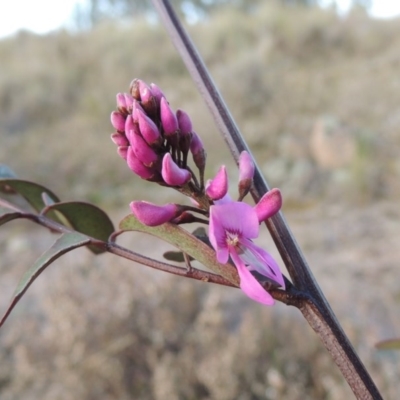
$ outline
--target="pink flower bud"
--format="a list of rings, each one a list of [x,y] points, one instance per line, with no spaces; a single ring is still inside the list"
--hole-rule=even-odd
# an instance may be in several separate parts
[[[193,156],[193,160],[195,164],[200,171],[204,171],[206,162],[206,152],[205,152],[203,144],[199,136],[193,131],[192,134],[192,138],[190,146],[190,150]]]
[[[161,97],[160,108],[160,113],[161,123],[164,130],[166,136],[169,136],[175,134],[178,130],[179,126],[178,125],[178,121],[176,116],[169,105],[165,97]]]
[[[253,160],[249,153],[246,151],[242,151],[239,158],[239,181],[240,181],[247,179],[253,180],[254,172],[255,168]]]
[[[124,112],[126,112],[127,108],[126,100],[125,96],[126,95],[122,93],[118,93],[116,96],[117,107],[119,111]]]
[[[145,140],[149,145],[153,145],[158,143],[162,140],[161,135],[157,127],[153,121],[148,117],[144,113],[144,112],[137,108],[136,114],[138,117],[139,127],[141,134]]]
[[[141,105],[148,115],[152,116],[156,115],[157,111],[157,103],[155,98],[150,88],[145,82],[140,80],[139,83],[139,89],[141,101]]]
[[[133,214],[137,217],[139,221],[145,225],[150,226],[157,226],[162,224],[168,222],[177,216],[181,211],[181,209],[178,205],[170,203],[163,206],[159,206],[148,202],[142,201],[134,201],[130,203],[130,207]]]
[[[132,117],[135,122],[138,122],[138,116],[137,111],[139,110],[143,112],[144,112],[144,110],[138,101],[134,100],[133,99],[132,108]]]
[[[181,186],[188,182],[191,178],[191,174],[188,170],[180,168],[173,160],[170,153],[166,153],[163,159],[162,164],[162,169],[161,173],[164,180],[168,185],[173,186]]]
[[[125,127],[125,120],[124,116],[120,113],[116,111],[113,111],[111,114],[111,122],[114,128],[118,131],[123,132]]]
[[[239,200],[242,200],[247,194],[250,190],[253,180],[254,172],[255,168],[253,160],[249,153],[247,151],[243,151],[240,155],[239,160],[239,182],[238,186],[239,196]]]
[[[134,126],[134,123],[132,115],[128,115],[125,121],[124,131],[127,132],[129,132],[133,130],[134,129],[133,124]]]
[[[128,146],[129,144],[129,143],[126,137],[123,133],[119,132],[116,132],[111,135],[111,140],[118,146]]]
[[[127,140],[131,143],[135,135],[141,135],[141,133],[137,122],[135,122],[131,115],[128,115],[126,120],[125,127],[125,133]]]
[[[136,134],[132,134],[130,137],[130,143],[132,148],[135,155],[139,160],[144,165],[148,167],[152,167],[154,163],[158,160],[159,156],[157,154],[145,141],[140,135]]]
[[[134,99],[133,98],[130,94],[124,93],[125,100],[126,104],[126,108],[128,112],[131,112]]]
[[[176,113],[177,118],[180,131],[183,134],[188,134],[192,132],[192,124],[191,120],[189,116],[185,111],[178,109]]]
[[[162,91],[156,84],[152,83],[151,82],[150,87],[152,92],[156,100],[158,106],[160,105],[161,99],[161,98],[166,96],[164,94]]]
[[[129,146],[119,146],[117,149],[118,155],[125,160],[127,160],[127,154]]]
[[[134,153],[133,149],[129,146],[127,150],[127,156],[126,160],[129,168],[136,174],[143,179],[149,179],[153,178],[155,174],[153,170],[143,165],[143,163],[138,159]]]
[[[212,200],[218,200],[222,198],[227,194],[228,186],[228,179],[225,165],[221,166],[216,175],[215,178],[209,181],[206,186],[206,195]]]
[[[275,188],[266,193],[254,207],[254,211],[256,212],[258,219],[260,223],[264,221],[277,213],[280,209],[282,205],[282,196],[280,190]]]
[[[140,100],[139,81],[140,81],[139,79],[135,79],[131,82],[130,87],[130,93],[134,99],[140,101]]]
[[[140,80],[138,80],[138,87],[140,96],[140,100],[143,102],[149,101],[152,96],[153,96],[150,88],[144,81]]]

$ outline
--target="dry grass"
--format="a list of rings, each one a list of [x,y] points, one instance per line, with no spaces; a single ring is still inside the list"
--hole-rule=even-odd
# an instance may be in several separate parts
[[[281,186],[294,230],[335,310],[386,397],[395,399],[398,392],[399,357],[392,353],[378,354],[371,348],[376,341],[400,332],[398,309],[398,206],[399,195],[400,97],[398,72],[400,61],[400,27],[397,21],[373,21],[358,12],[343,20],[326,11],[266,6],[252,17],[227,9],[205,22],[189,28],[225,98],[272,186]],[[2,399],[224,399],[343,399],[352,396],[326,353],[296,313],[282,306],[267,310],[244,299],[239,292],[160,276],[105,256],[93,258],[83,251],[61,259],[37,281],[0,334],[0,393]],[[233,165],[183,65],[162,28],[137,21],[132,27],[103,25],[90,32],[73,35],[63,32],[42,37],[22,33],[14,38],[0,41],[2,72],[0,76],[0,162],[10,165],[22,178],[35,180],[50,187],[64,199],[91,200],[119,217],[128,211],[127,204],[134,198],[160,201],[160,196],[172,200],[174,194],[136,179],[117,156],[108,134],[112,132],[108,116],[115,105],[114,93],[127,90],[131,78],[138,77],[160,84],[174,107],[188,111],[210,151],[209,174],[222,160]],[[12,223],[1,231],[0,300],[4,307],[21,273],[51,240],[47,235],[23,235],[29,225]],[[350,141],[351,155],[337,167],[322,165],[318,155],[331,149],[329,138]],[[321,122],[324,147],[311,146],[317,120]],[[141,249],[155,246],[137,236],[132,242]],[[311,208],[322,199],[334,205]],[[236,179],[236,170],[232,169],[232,180]],[[352,212],[350,205],[361,208]]]

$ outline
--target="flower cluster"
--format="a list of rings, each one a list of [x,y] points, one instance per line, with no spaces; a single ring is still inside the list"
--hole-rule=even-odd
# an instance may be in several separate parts
[[[268,282],[273,286],[285,288],[284,278],[275,260],[266,251],[254,244],[252,240],[258,237],[260,224],[280,210],[283,201],[279,189],[273,189],[265,194],[257,204],[253,207],[242,201],[251,188],[254,172],[254,164],[250,155],[245,151],[240,154],[239,167],[238,201],[232,200],[228,193],[228,178],[225,166],[221,166],[215,177],[204,185],[204,173],[206,161],[206,154],[200,138],[192,129],[192,124],[188,115],[183,110],[173,111],[161,90],[154,84],[148,85],[140,80],[134,80],[130,87],[130,94],[117,94],[117,110],[111,114],[111,121],[116,131],[111,136],[118,149],[118,153],[127,163],[131,170],[142,178],[162,185],[171,187],[191,197],[197,207],[174,204],[160,206],[143,201],[133,201],[130,205],[132,213],[145,225],[155,226],[168,222],[179,224],[191,222],[200,222],[209,224],[209,239],[216,253],[217,260],[223,264],[231,262],[236,266],[240,280],[240,287],[247,296],[261,304],[271,305],[275,302],[272,297],[261,284]],[[188,155],[189,151],[199,172],[198,178],[188,165]],[[200,214],[201,218],[196,217],[193,213]]]
[[[188,190],[200,192],[202,179],[204,171],[206,155],[201,140],[193,130],[190,118],[184,111],[180,110],[174,113],[164,95],[157,85],[153,84],[148,85],[140,79],[134,79],[130,86],[130,93],[117,93],[117,110],[111,113],[111,122],[116,131],[111,136],[112,140],[118,147],[118,154],[125,160],[132,171],[143,179],[156,182],[160,184]],[[195,164],[199,170],[201,179],[200,184],[187,165],[188,152],[192,153]]]

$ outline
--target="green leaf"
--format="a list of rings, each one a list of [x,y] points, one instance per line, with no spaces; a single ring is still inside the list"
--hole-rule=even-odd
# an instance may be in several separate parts
[[[396,338],[398,339],[391,339],[383,341],[380,342],[375,345],[376,348],[380,350],[400,350],[400,338]]]
[[[162,225],[154,227],[150,227],[142,224],[133,214],[130,214],[121,221],[119,226],[122,231],[138,231],[150,234],[163,240],[173,245],[198,261],[216,273],[222,276],[239,287],[239,280],[236,269],[230,264],[221,264],[216,260],[216,256],[214,250],[190,233],[178,226],[170,223],[166,223]]]
[[[50,205],[47,210],[54,210],[62,214],[71,226],[77,231],[99,240],[103,241],[107,241],[109,237],[114,231],[114,227],[112,222],[106,213],[98,207],[92,204],[84,202],[78,202],[63,202]],[[97,254],[103,253],[105,250],[95,246],[88,246],[91,251]]]
[[[168,260],[170,261],[179,262],[185,262],[185,260],[182,252],[172,251],[168,251],[164,253],[163,252],[163,257]],[[192,233],[193,235],[204,243],[211,247],[211,244],[208,236],[206,233],[205,229],[202,227],[197,227]],[[194,260],[192,259],[194,258],[189,256],[189,261]]]
[[[46,205],[43,199],[43,194],[45,194],[46,198],[50,198],[54,202],[60,202],[59,198],[55,194],[45,187],[39,184],[33,182],[17,179],[0,179],[0,187],[9,187],[26,199],[31,206],[39,213]],[[60,223],[63,223],[57,217],[55,213],[49,213],[48,217]]]
[[[10,304],[4,315],[0,321],[0,327],[2,326],[15,306],[36,278],[54,261],[64,254],[75,249],[86,245],[90,242],[90,238],[77,232],[63,234],[57,240],[34,264],[24,275],[18,285],[16,291]]]

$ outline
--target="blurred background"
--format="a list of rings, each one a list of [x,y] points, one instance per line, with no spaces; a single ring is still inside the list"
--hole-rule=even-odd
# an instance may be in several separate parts
[[[400,209],[400,21],[395,8],[385,7],[384,0],[335,2],[311,0],[231,1],[175,1],[174,2],[271,186],[282,188],[286,218],[335,312],[386,399],[396,399],[399,391],[400,353],[374,349],[375,342],[400,335],[399,309]],[[317,338],[296,310],[280,304],[268,309],[250,301],[238,291],[175,278],[105,255],[95,257],[83,248],[58,260],[34,283],[0,332],[0,399],[228,399],[352,399],[350,390]],[[11,167],[21,179],[33,180],[50,188],[62,199],[94,202],[110,214],[115,224],[129,212],[128,202],[138,198],[160,203],[183,200],[173,192],[134,177],[116,153],[109,116],[115,105],[115,93],[128,91],[131,79],[138,77],[161,86],[173,107],[188,111],[208,150],[207,177],[211,177],[222,162],[229,166],[232,195],[236,194],[237,170],[185,68],[149,2],[129,0],[90,0],[59,3],[21,1],[10,4],[1,3],[0,74],[0,162]],[[0,305],[4,311],[21,275],[55,239],[49,232],[19,220],[0,229]],[[120,244],[159,259],[168,246],[145,236],[128,233]],[[266,230],[257,242],[268,248],[281,262]]]

